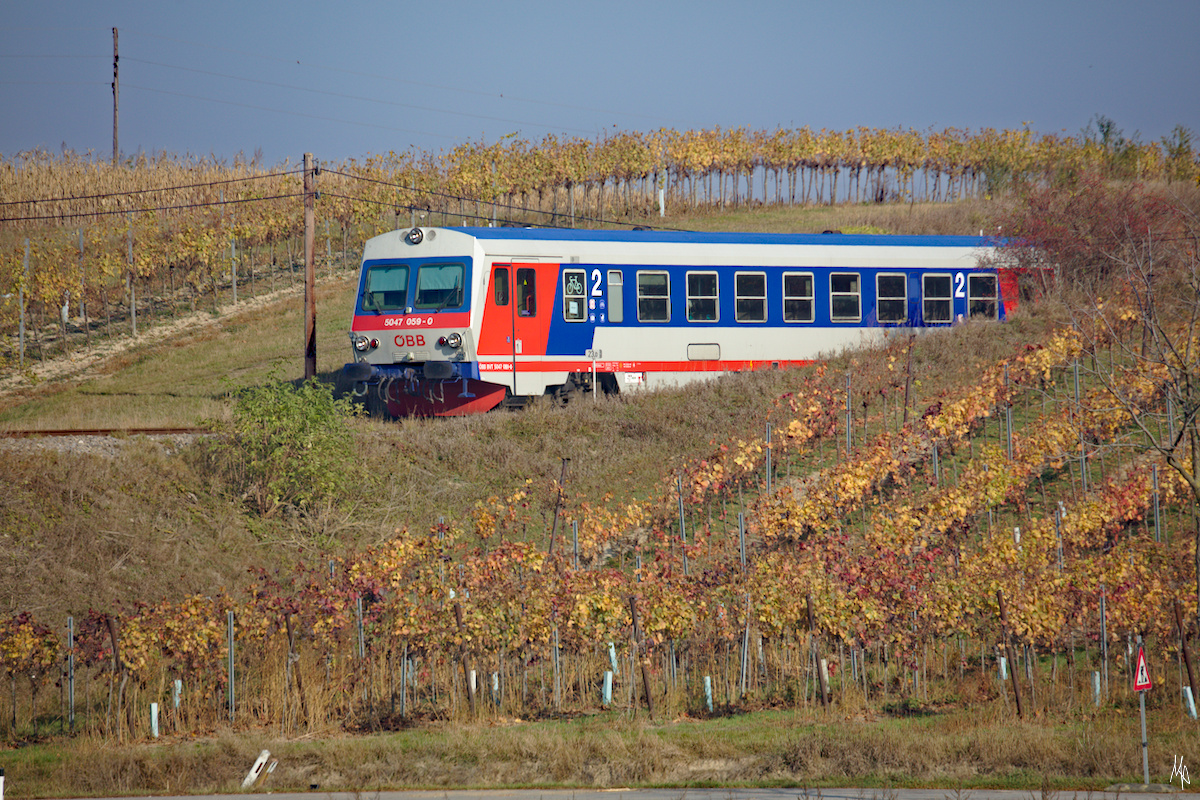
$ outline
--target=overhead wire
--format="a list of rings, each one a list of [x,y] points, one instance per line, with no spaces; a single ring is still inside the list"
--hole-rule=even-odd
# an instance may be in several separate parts
[[[155,206],[132,209],[110,210],[98,210],[83,212],[0,218],[0,222],[19,222],[72,219],[122,215],[153,212],[183,210],[216,206],[233,205],[284,199],[303,198],[304,192],[262,197],[226,199],[182,204],[177,205]]]
[[[581,129],[564,127],[542,123],[484,115],[455,110],[387,100],[377,97],[371,97],[259,79],[170,64],[132,57],[126,57],[122,60],[143,64],[261,85],[276,88],[286,89],[342,99],[359,101],[407,109],[459,116],[474,119],[571,131],[588,134],[593,132],[589,129]],[[428,135],[439,135],[421,131],[408,131]],[[340,121],[353,123],[353,119]],[[227,102],[217,100],[211,102]]]
[[[0,202],[0,206],[57,202],[67,202],[83,200],[102,199],[159,192],[176,191],[187,189],[222,186],[237,183],[298,174],[303,173],[303,167],[299,167],[293,170],[269,173],[260,175],[181,185],[88,195],[56,197],[6,201]]]
[[[160,94],[249,109],[329,122],[334,122],[403,133],[412,133],[449,139],[456,138],[449,135],[414,129],[389,126],[342,117],[333,117],[290,110],[263,106],[240,102],[153,88],[123,81],[121,85],[122,89],[130,88]]]
[[[507,93],[493,92],[401,78],[390,75],[360,71],[326,65],[297,59],[266,55],[260,52],[250,52],[153,34],[129,29],[129,34],[259,59],[284,64],[348,75],[359,78],[369,78],[404,85],[458,93],[500,100],[509,100],[555,108],[561,108],[635,118],[640,118],[659,123],[661,118],[646,115],[633,114],[627,111],[599,108],[527,98]]]

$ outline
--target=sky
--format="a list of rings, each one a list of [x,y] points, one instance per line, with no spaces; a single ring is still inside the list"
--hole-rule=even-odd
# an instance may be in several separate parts
[[[113,134],[113,27],[119,31],[119,147],[124,156],[163,153],[224,161],[258,156],[264,166],[299,162],[306,151],[328,164],[411,150],[436,153],[470,142],[494,142],[511,134],[535,143],[547,136],[596,138],[618,131],[799,128],[1019,129],[1076,136],[1099,116],[1108,117],[1126,137],[1158,142],[1182,124],[1200,139],[1200,0],[889,0],[763,1],[661,0],[453,0],[338,2],[307,0],[155,0],[0,0],[0,108],[0,157],[36,149],[111,158]]]

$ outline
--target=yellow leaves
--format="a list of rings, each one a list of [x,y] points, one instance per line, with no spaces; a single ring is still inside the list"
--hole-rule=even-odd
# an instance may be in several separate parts
[[[58,640],[49,629],[38,623],[28,614],[20,614],[6,620],[0,620],[0,666],[10,675],[22,674],[34,678],[48,672],[58,659],[60,650]]]

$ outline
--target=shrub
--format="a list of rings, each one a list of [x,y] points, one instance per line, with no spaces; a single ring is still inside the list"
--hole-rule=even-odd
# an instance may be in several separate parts
[[[243,391],[237,397],[231,420],[224,435],[214,445],[215,461],[235,489],[253,510],[266,517],[288,508],[306,512],[323,503],[333,501],[350,487],[357,475],[353,435],[348,420],[360,412],[349,399],[335,399],[331,387],[315,380],[297,384],[272,379],[263,385]]]

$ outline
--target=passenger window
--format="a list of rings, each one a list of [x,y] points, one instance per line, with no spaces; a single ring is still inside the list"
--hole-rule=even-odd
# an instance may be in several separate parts
[[[902,274],[877,274],[876,281],[877,320],[881,323],[901,324],[907,321],[907,285],[906,276]]]
[[[563,314],[565,320],[574,322],[585,321],[587,316],[586,309],[586,273],[582,270],[563,270]]]
[[[968,276],[968,305],[970,317],[980,316],[995,319],[998,315],[997,288],[997,281],[994,275],[981,274]]]
[[[669,275],[664,272],[637,272],[638,322],[668,322],[670,318],[670,304]]]
[[[944,324],[952,321],[952,283],[950,274],[923,275],[923,324]]]
[[[494,301],[497,306],[507,306],[509,303],[509,267],[498,267],[494,269],[493,286]]]
[[[785,322],[799,322],[808,323],[814,321],[814,279],[811,273],[785,273],[783,277],[783,309]]]
[[[609,270],[608,275],[608,294],[607,305],[608,321],[615,323],[623,323],[623,276],[620,270]]]
[[[516,293],[517,311],[519,316],[536,316],[536,271],[532,268],[517,268],[516,273]]]
[[[735,289],[736,301],[735,314],[737,322],[764,322],[766,318],[766,273],[736,273],[735,278]]]
[[[718,281],[717,274],[708,272],[694,273],[688,272],[687,277],[687,319],[691,322],[712,322],[718,320]]]
[[[832,273],[830,279],[831,321],[838,322],[856,322],[861,320],[861,290],[860,275],[856,273]]]

